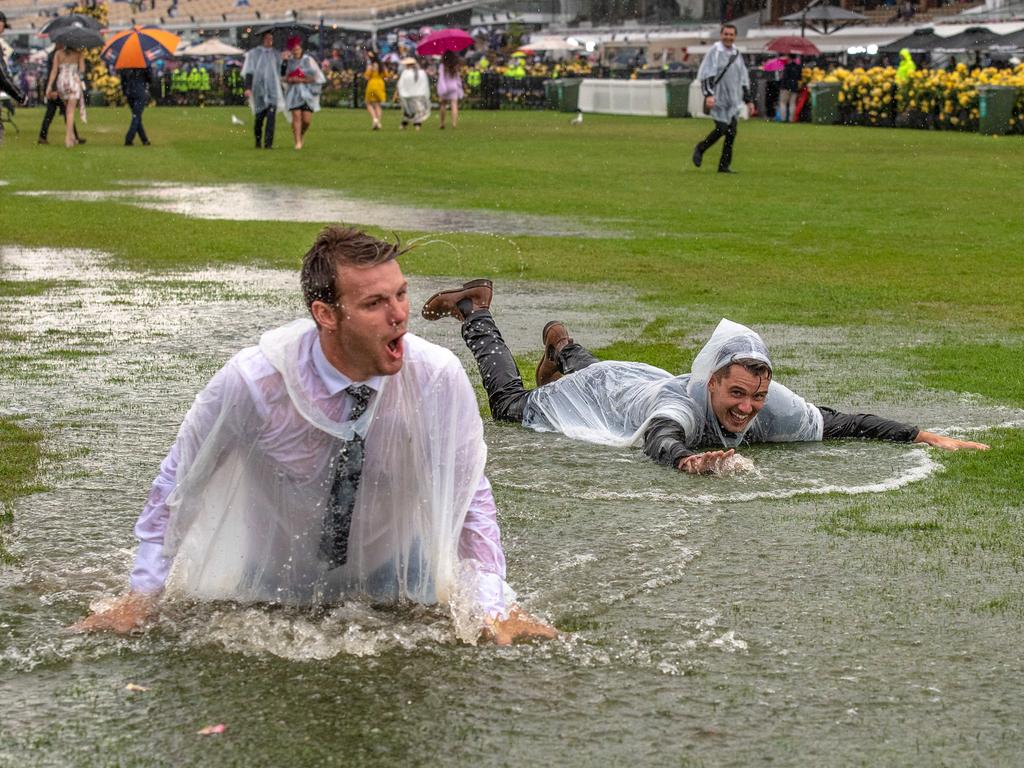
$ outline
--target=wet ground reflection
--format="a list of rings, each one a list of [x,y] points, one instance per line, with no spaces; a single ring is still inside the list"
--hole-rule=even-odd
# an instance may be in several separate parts
[[[492,211],[444,209],[346,197],[338,191],[264,185],[232,184],[198,186],[137,182],[124,184],[122,189],[101,191],[63,190],[18,192],[22,195],[54,197],[68,201],[113,201],[196,218],[217,219],[307,222],[340,222],[408,231],[479,233],[483,234],[582,237],[627,237],[597,220],[573,219],[517,213],[504,214]]]
[[[821,535],[808,516],[834,508],[842,495],[895,487],[935,471],[925,450],[874,443],[764,447],[749,451],[757,470],[729,478],[692,478],[665,471],[630,451],[614,450],[488,423],[489,475],[496,488],[512,582],[527,607],[571,630],[559,643],[508,649],[461,647],[439,611],[351,604],[326,612],[174,602],[155,630],[140,638],[72,637],[60,631],[94,602],[122,589],[135,545],[130,532],[151,480],[194,394],[228,357],[268,328],[304,313],[293,272],[239,268],[146,276],[109,268],[103,254],[0,247],[0,280],[57,281],[36,295],[0,299],[5,324],[0,339],[0,413],[20,415],[47,434],[43,481],[51,490],[18,501],[11,540],[15,563],[0,570],[0,697],[5,703],[0,763],[103,765],[95,750],[130,764],[173,753],[181,764],[222,763],[331,764],[341,755],[359,764],[478,763],[636,764],[792,762],[792,745],[810,763],[967,762],[979,747],[942,736],[945,723],[967,721],[996,757],[1009,758],[1020,742],[1017,625],[1010,617],[976,613],[970,606],[1020,577],[1009,563],[982,555],[985,573],[915,567],[927,556],[903,539],[849,540]],[[499,285],[494,308],[506,338],[517,352],[539,354],[543,322],[559,316],[589,345],[610,344],[650,318],[627,297],[608,291],[513,283]],[[1022,419],[1022,412],[932,392],[926,402],[909,398],[864,403],[923,426],[973,428]],[[802,373],[787,384],[814,395],[827,390],[835,372],[820,358],[821,329],[765,328],[776,354]],[[456,323],[415,321],[413,330],[455,350],[470,368]],[[213,721],[229,723],[215,756],[190,736]],[[829,333],[831,349],[850,354],[865,344],[859,331]],[[451,281],[412,279],[413,305]],[[141,683],[152,690],[130,699],[125,683]],[[789,724],[790,742],[775,740],[780,721]],[[790,500],[794,494],[811,494],[813,507]]]

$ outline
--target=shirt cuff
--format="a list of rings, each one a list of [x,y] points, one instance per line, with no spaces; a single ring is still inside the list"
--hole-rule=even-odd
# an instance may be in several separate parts
[[[506,592],[511,590],[500,576],[494,573],[478,570],[476,576],[476,599],[478,608],[484,615],[494,619],[506,619],[508,615]]]
[[[171,560],[163,556],[163,544],[143,541],[139,543],[134,566],[130,579],[130,587],[132,591],[150,594],[160,593],[163,589],[171,566]]]

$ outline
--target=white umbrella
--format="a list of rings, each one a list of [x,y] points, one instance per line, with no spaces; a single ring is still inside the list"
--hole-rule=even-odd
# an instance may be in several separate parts
[[[184,50],[179,49],[176,55],[180,57],[234,56],[245,53],[242,49],[226,44],[217,39],[210,39],[196,45],[191,46]]]
[[[518,50],[527,51],[576,51],[581,49],[580,45],[574,42],[570,43],[566,38],[546,36],[532,39],[529,43],[522,45]]]

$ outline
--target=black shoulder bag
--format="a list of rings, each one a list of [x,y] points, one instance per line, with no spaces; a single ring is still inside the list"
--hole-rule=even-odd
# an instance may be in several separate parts
[[[726,65],[718,75],[713,79],[711,86],[712,95],[717,86],[734,62],[739,56],[739,51],[735,51],[729,59]],[[703,95],[703,90],[702,92],[702,112],[707,115],[710,111],[707,106],[707,97]]]

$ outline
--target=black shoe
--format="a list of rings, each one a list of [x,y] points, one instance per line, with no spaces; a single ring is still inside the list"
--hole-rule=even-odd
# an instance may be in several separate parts
[[[700,168],[702,164],[703,152],[699,144],[695,148],[693,152],[692,159],[693,164],[697,167]]]
[[[86,139],[81,138],[77,138],[76,140],[78,145],[83,145],[86,143]]]
[[[47,145],[49,141],[45,138],[41,137],[37,140],[37,144],[43,145]]]
[[[736,174],[737,172],[729,168],[723,168],[725,169],[720,168],[719,170],[718,168],[718,173],[732,174]]]
[[[260,149],[262,148],[260,140],[255,142],[255,147],[256,149]]]
[[[147,140],[142,141],[142,143],[143,146],[150,146],[151,144],[151,142]]]
[[[133,143],[131,142],[125,141],[124,144],[124,146],[128,147],[133,146]]]

